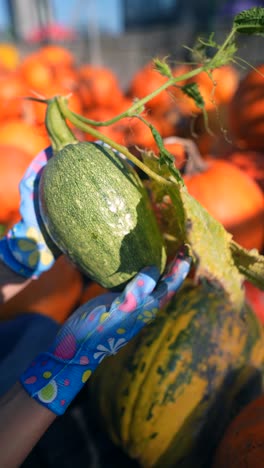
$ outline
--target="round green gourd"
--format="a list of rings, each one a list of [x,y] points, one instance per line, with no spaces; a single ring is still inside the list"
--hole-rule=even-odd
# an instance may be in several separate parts
[[[163,272],[166,261],[166,254],[163,240],[150,205],[146,190],[136,172],[128,163],[111,150],[95,143],[79,142],[75,144],[68,144],[49,160],[42,173],[39,187],[40,211],[45,226],[50,236],[55,243],[83,272],[106,288],[121,288],[142,268],[149,265],[155,265]]]
[[[203,468],[209,466],[208,462],[230,417],[244,404],[261,392],[261,370],[264,354],[262,326],[253,312],[247,307],[237,312],[228,301],[226,296],[209,285],[203,284],[196,286],[187,279],[180,292],[175,295],[167,310],[160,311],[156,319],[116,355],[105,359],[92,376],[89,382],[90,396],[96,417],[113,440],[144,468]]]

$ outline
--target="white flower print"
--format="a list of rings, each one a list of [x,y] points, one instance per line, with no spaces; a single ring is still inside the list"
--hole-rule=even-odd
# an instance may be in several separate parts
[[[98,359],[99,363],[107,356],[116,354],[126,341],[125,338],[120,338],[116,340],[115,338],[109,338],[108,341],[108,347],[101,344],[98,345],[96,349],[98,350],[95,354],[94,352],[94,359]]]

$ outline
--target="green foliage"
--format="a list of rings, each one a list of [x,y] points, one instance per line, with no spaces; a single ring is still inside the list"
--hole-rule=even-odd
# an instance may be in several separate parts
[[[200,92],[198,84],[194,82],[190,83],[189,83],[181,87],[182,92],[189,97],[193,99],[197,107],[204,110],[205,104],[204,100]]]
[[[196,279],[207,279],[210,283],[214,283],[216,287],[223,289],[235,307],[241,307],[244,299],[244,294],[241,287],[243,278],[235,265],[230,249],[231,236],[227,233],[222,224],[213,218],[202,205],[189,194],[185,185],[179,184],[174,180],[172,184],[167,186],[162,185],[153,180],[149,182],[154,202],[161,208],[163,234],[167,234],[174,239],[174,246],[176,247],[182,244],[188,245],[195,264]],[[159,167],[158,159],[147,154],[144,156],[144,163],[150,167],[154,171],[158,171]],[[170,178],[170,168],[165,166],[160,169],[160,175],[166,178]]]
[[[169,171],[174,178],[181,184],[183,184],[183,180],[179,170],[175,167],[174,162],[174,156],[164,147],[163,140],[160,134],[156,128],[150,123],[147,120],[140,116],[137,117],[141,120],[148,126],[152,133],[154,139],[158,147],[159,151],[159,165],[160,167],[164,165],[168,167]]]
[[[180,173],[174,165],[174,157],[164,147],[162,139],[156,128],[140,115],[144,105],[164,90],[181,82],[181,76],[174,77],[166,59],[154,59],[154,65],[157,71],[169,79],[164,84],[142,99],[135,101],[127,111],[104,123],[108,125],[119,120],[124,117],[136,115],[148,126],[159,149],[159,158],[144,158],[144,163],[130,153],[128,149],[118,144],[88,125],[89,121],[83,117],[70,111],[61,100],[59,107],[61,114],[78,128],[103,141],[123,154],[150,177],[149,182],[154,199],[161,204],[166,196],[171,202],[164,223],[169,230],[168,234],[175,239],[176,244],[184,243],[188,245],[196,263],[196,274],[198,278],[205,278],[219,285],[225,290],[233,304],[240,306],[244,298],[241,286],[244,275],[260,288],[264,289],[264,258],[253,252],[249,252],[241,248],[232,242],[231,238],[222,225],[213,218],[197,201],[190,196],[185,186]],[[256,7],[240,12],[234,19],[232,27],[223,43],[218,45],[212,33],[207,40],[199,39],[197,44],[193,51],[197,61],[197,67],[184,74],[184,79],[192,79],[202,72],[207,72],[210,77],[214,69],[238,60],[235,55],[237,50],[236,39],[238,33],[264,35],[264,8]],[[197,83],[193,82],[181,87],[182,92],[193,100],[198,108],[203,112],[205,123],[208,129],[207,115],[204,101]],[[215,49],[212,57],[208,57],[208,49]],[[101,121],[96,125],[102,125]]]
[[[218,287],[224,290],[235,307],[241,307],[244,300],[244,295],[241,288],[243,279],[235,265],[230,250],[230,243],[231,237],[224,228],[222,224],[212,217],[203,206],[190,195],[185,187],[181,187],[181,199],[185,210],[186,228],[186,241],[191,248],[193,255],[197,262],[196,267],[196,278],[205,278],[214,283]]]
[[[257,287],[262,290],[264,290],[264,256],[259,254],[257,250],[252,250],[248,251],[236,243],[232,241],[230,245],[234,261],[237,267],[242,274],[252,283]]]
[[[185,214],[180,192],[178,185],[174,184],[166,185],[159,183],[155,179],[150,179],[148,183],[150,190],[153,202],[157,206],[161,216],[162,229],[165,239],[170,238],[170,247],[173,251],[168,253],[174,255],[178,248],[184,244],[186,239],[185,230]],[[155,156],[150,152],[142,153],[142,157],[145,165],[150,168],[154,172],[159,173],[162,177],[169,180],[171,176],[171,166],[170,162],[163,165],[160,165],[159,157]],[[173,199],[173,203],[169,202]]]
[[[1,224],[0,225],[0,237],[1,239],[4,235],[5,229],[6,229],[5,225]]]
[[[161,60],[158,58],[153,59],[154,66],[157,71],[162,75],[169,78],[172,78],[173,76],[171,69],[167,62],[167,57],[166,57],[162,60]]]
[[[248,34],[260,35],[264,36],[264,8],[258,7],[254,7],[243,11],[236,15],[233,22],[234,27],[239,33]]]

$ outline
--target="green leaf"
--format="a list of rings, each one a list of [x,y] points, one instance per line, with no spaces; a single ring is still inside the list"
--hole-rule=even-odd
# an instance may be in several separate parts
[[[153,59],[154,66],[157,71],[162,75],[166,77],[171,78],[173,77],[173,74],[170,67],[166,61],[166,56],[163,60],[157,59],[159,58]]]
[[[235,307],[241,307],[244,301],[244,293],[242,287],[244,278],[236,266],[230,249],[231,235],[224,229],[223,225],[213,218],[202,205],[189,194],[185,185],[180,184],[175,181],[170,186],[161,184],[152,179],[147,182],[149,188],[153,203],[158,213],[158,220],[165,239],[167,240],[168,256],[174,255],[176,251],[182,244],[187,244],[190,249],[190,253],[194,259],[196,279],[206,279],[219,288],[223,288],[231,301]],[[150,153],[143,153],[142,157],[146,165],[164,177],[171,180],[169,168],[166,166],[159,167],[159,162],[158,158]]]
[[[167,248],[167,253],[169,257],[175,255],[176,251],[184,244],[186,236],[185,231],[185,213],[178,185],[174,184],[171,187],[162,185],[153,179],[149,179],[147,183],[150,193],[157,217]],[[146,152],[142,154],[142,156],[144,162],[149,168],[158,173],[167,179],[170,179],[170,169],[165,165],[161,167],[159,163],[159,159],[150,152]]]
[[[186,227],[186,242],[188,243],[197,262],[196,273],[196,278],[206,278],[225,290],[231,301],[236,306],[241,307],[244,301],[244,293],[242,289],[243,278],[236,267],[231,253],[230,246],[231,235],[227,233],[222,224],[213,218],[202,205],[189,194],[186,187],[181,187],[181,197],[185,211]]]
[[[1,239],[4,235],[6,228],[6,226],[2,224],[0,224],[0,237]]]
[[[163,139],[162,137],[156,128],[149,122],[141,116],[137,116],[140,120],[144,122],[146,126],[148,126],[152,133],[152,135],[158,147],[159,151],[159,159],[158,157],[159,165],[160,167],[164,165],[168,167],[169,171],[175,178],[178,182],[183,184],[183,180],[180,171],[175,167],[174,163],[175,159],[173,155],[164,147]]]
[[[189,83],[181,87],[182,92],[186,95],[194,100],[197,107],[201,109],[202,109],[205,107],[205,103],[203,98],[201,94],[197,83],[195,82],[191,82],[193,83]]]
[[[264,256],[259,254],[257,250],[254,249],[249,251],[243,248],[232,240],[230,246],[234,261],[239,271],[252,283],[257,287],[262,290],[264,290]]]
[[[237,47],[234,38],[232,39],[234,40],[230,40],[222,50],[211,59],[210,64],[210,68],[207,68],[213,70],[214,68],[218,68],[229,63],[234,61],[234,57],[237,51]],[[220,47],[217,48],[220,50]]]
[[[258,7],[254,7],[243,11],[236,15],[233,22],[235,29],[240,33],[249,34],[264,35],[264,8]]]

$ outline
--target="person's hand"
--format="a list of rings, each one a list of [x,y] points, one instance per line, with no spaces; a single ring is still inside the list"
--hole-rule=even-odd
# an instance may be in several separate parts
[[[37,278],[45,271],[51,268],[55,260],[55,257],[59,256],[60,252],[47,235],[40,217],[38,202],[38,188],[41,172],[52,155],[52,149],[49,147],[38,154],[33,160],[29,166],[19,186],[20,194],[20,208],[21,220],[10,229],[4,238],[0,239],[0,258],[5,265],[18,274],[27,278]]]
[[[121,294],[115,293],[108,293],[91,300],[77,309],[73,315],[63,325],[51,347],[45,352],[39,355],[21,377],[20,381],[24,388],[32,397],[58,415],[63,414],[66,409],[104,357],[115,353],[137,334],[145,325],[154,319],[159,309],[165,306],[181,285],[190,270],[191,259],[182,249],[173,261],[165,274],[159,279],[160,274],[157,267],[148,267],[144,269],[129,283]]]

